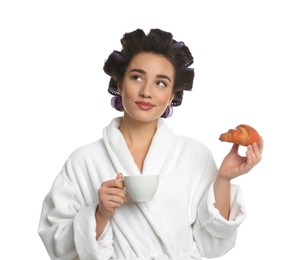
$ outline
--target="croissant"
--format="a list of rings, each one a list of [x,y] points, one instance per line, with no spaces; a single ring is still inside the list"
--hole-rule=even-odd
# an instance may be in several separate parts
[[[238,144],[244,146],[250,145],[254,143],[259,144],[260,144],[261,140],[261,138],[259,134],[254,128],[250,126],[245,124],[241,124],[236,127],[236,129],[232,129],[228,130],[228,132],[221,134],[219,140],[224,142],[228,142]]]

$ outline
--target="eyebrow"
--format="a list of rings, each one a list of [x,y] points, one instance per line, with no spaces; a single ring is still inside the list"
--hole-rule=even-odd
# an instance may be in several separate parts
[[[130,73],[133,72],[137,72],[145,75],[146,73],[144,70],[140,69],[132,69],[128,72]],[[167,76],[162,74],[158,74],[157,77],[158,78],[163,78],[169,80],[171,83],[172,80]]]

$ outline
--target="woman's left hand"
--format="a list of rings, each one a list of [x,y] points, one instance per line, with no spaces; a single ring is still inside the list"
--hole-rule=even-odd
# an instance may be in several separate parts
[[[239,156],[238,151],[239,145],[235,144],[233,144],[232,148],[225,158],[224,159],[219,170],[218,175],[219,178],[230,181],[232,179],[249,172],[252,168],[260,162],[262,158],[263,143],[263,139],[259,145],[255,143],[251,145],[247,146],[246,156]]]

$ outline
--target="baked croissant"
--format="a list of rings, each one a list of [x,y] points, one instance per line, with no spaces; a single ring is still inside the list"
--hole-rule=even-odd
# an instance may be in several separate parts
[[[260,144],[261,140],[261,138],[257,131],[252,127],[248,125],[244,124],[243,124],[236,126],[236,129],[230,129],[228,132],[221,134],[219,140],[226,142],[228,142],[238,144],[244,146],[250,145],[254,143],[259,144]]]

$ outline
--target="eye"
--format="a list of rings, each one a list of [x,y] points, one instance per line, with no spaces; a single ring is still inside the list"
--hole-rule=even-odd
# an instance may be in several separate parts
[[[141,81],[142,79],[141,75],[133,75],[132,74],[131,79],[138,81]]]
[[[158,80],[157,85],[163,88],[167,86],[167,84],[163,81],[159,81]]]

